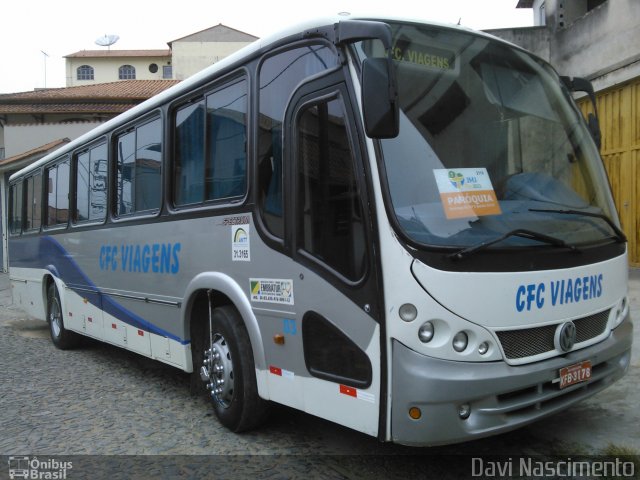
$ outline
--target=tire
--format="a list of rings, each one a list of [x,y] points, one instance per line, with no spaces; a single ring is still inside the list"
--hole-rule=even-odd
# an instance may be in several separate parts
[[[241,318],[236,309],[230,306],[223,306],[214,309],[212,315],[213,334],[210,341],[208,320],[204,319],[205,328],[200,328],[198,338],[194,338],[194,373],[200,382],[200,391],[204,390],[211,401],[215,412],[221,424],[236,433],[252,429],[264,422],[268,413],[268,402],[259,397],[255,373],[255,365],[249,337]],[[208,376],[202,373],[203,367],[209,372]],[[222,384],[215,383],[222,380]]]
[[[53,281],[49,286],[47,292],[47,320],[52,341],[57,348],[63,350],[74,348],[80,343],[81,337],[77,334],[64,328],[64,317],[58,292]]]

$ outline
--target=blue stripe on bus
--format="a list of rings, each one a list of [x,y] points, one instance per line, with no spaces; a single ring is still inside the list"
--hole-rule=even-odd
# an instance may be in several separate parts
[[[190,342],[160,328],[122,306],[107,294],[102,293],[99,289],[83,271],[74,259],[57,240],[50,236],[36,236],[29,238],[22,238],[18,241],[10,241],[10,267],[46,269],[59,278],[72,290],[87,300],[93,305],[123,322],[140,329],[175,340],[186,346]],[[96,294],[91,295],[81,289],[94,289]]]

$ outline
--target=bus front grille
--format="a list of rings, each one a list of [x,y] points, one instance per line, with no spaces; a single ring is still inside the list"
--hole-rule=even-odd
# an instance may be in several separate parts
[[[521,359],[547,353],[555,350],[554,341],[555,332],[558,324],[539,327],[515,330],[496,331],[496,333],[507,359]],[[609,316],[610,310],[606,310],[595,314],[573,320],[576,327],[576,344],[590,340],[602,334],[606,328]]]

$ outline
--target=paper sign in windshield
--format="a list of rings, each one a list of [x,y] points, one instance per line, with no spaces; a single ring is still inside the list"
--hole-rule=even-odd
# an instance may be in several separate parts
[[[435,169],[434,173],[446,217],[450,219],[489,215],[496,215],[502,213],[486,168],[460,168],[458,169]]]

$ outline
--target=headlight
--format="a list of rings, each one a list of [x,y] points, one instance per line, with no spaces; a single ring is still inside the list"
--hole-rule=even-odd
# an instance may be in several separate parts
[[[418,335],[419,338],[422,343],[427,343],[431,341],[434,335],[434,327],[432,322],[427,321],[419,328]]]
[[[399,315],[402,320],[406,322],[410,322],[414,320],[417,316],[417,308],[413,304],[407,303],[402,305],[399,309]]]
[[[460,330],[453,338],[452,345],[455,351],[459,353],[463,352],[467,348],[468,342],[468,337],[466,333]]]

